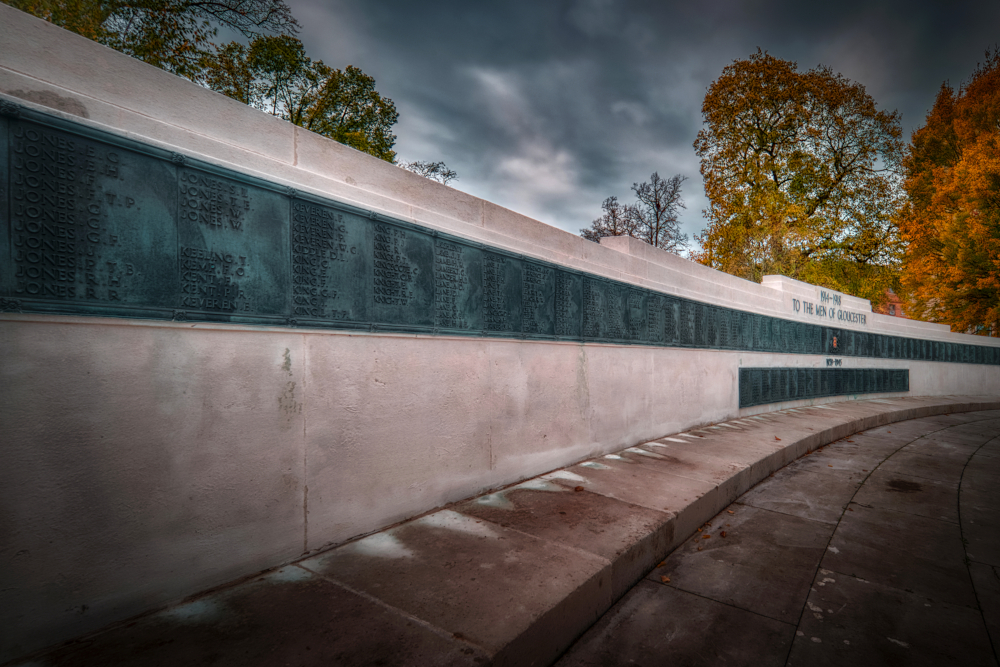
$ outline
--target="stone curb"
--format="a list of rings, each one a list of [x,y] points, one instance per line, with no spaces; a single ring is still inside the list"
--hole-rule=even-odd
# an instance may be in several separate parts
[[[716,425],[687,432],[715,444],[745,446],[748,441],[775,438],[769,452],[736,463],[741,466],[729,475],[714,480],[712,467],[675,476],[664,469],[648,472],[670,482],[692,481],[702,482],[690,502],[667,513],[653,501],[644,506],[661,514],[644,532],[619,542],[614,556],[595,563],[592,559],[576,559],[576,587],[546,600],[545,606],[516,635],[484,641],[448,626],[438,618],[422,618],[451,636],[480,647],[494,665],[550,665],[584,632],[654,566],[706,522],[754,485],[800,456],[855,433],[895,422],[952,413],[1000,409],[1000,399],[969,397],[904,398],[841,402],[755,415],[725,423],[751,426],[734,431]],[[495,493],[454,504],[429,516],[452,511],[498,525],[484,514],[476,512],[477,501],[507,494],[545,482],[559,485],[574,494],[582,490],[602,498],[601,503],[630,503],[628,489],[594,487],[589,479],[577,484],[580,468],[614,462],[608,455],[554,471]],[[344,576],[338,569],[352,562],[360,553],[331,560],[331,555],[350,549],[380,535],[391,534],[411,522],[406,523],[297,563],[333,581],[379,596],[363,579]],[[636,448],[654,454],[665,447],[663,437],[616,454],[631,466],[647,464],[646,457],[634,455]],[[510,614],[511,608],[495,609],[488,603],[469,607],[469,614]],[[500,527],[536,537],[545,531],[521,525],[514,520]],[[415,615],[413,606],[394,598],[386,603]],[[691,439],[692,447],[707,450],[706,443]],[[423,596],[419,590],[412,590],[406,601]],[[326,567],[315,567],[319,560],[327,562]],[[563,542],[564,549],[580,548]],[[558,494],[548,494],[554,504]],[[385,574],[380,566],[377,578]],[[534,514],[543,513],[535,506]]]
[[[941,402],[941,398],[931,398],[932,404],[892,409],[854,417],[788,443],[781,449],[765,456],[719,484],[714,494],[707,494],[682,509],[644,538],[628,546],[620,558],[610,563],[612,589],[608,606],[598,605],[600,610],[593,621],[601,616],[664,557],[697,532],[697,528],[715,516],[742,494],[774,472],[798,458],[819,448],[856,433],[896,422],[960,412],[971,412],[1000,409],[1000,400],[954,398],[955,402]],[[529,631],[518,637],[496,655],[494,665],[547,665],[555,661],[593,622],[570,629],[559,617],[563,606],[559,604],[535,622]],[[870,400],[853,403],[836,403],[825,406],[831,408],[859,407],[874,404]],[[783,413],[779,412],[757,415],[763,417],[775,417]],[[908,397],[902,401],[918,401],[922,399]],[[544,644],[534,638],[545,637]]]

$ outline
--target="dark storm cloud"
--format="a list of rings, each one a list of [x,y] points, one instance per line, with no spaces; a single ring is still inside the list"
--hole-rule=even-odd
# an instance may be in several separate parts
[[[609,0],[485,3],[452,2],[424,3],[371,0],[289,0],[303,27],[301,36],[311,54],[338,68],[352,63],[376,78],[378,91],[394,100],[400,113],[396,151],[403,160],[444,160],[461,175],[456,187],[575,233],[599,214],[601,200],[610,195],[631,200],[630,185],[657,171],[662,175],[684,174],[687,210],[682,219],[688,234],[700,232],[705,201],[692,143],[701,125],[700,109],[705,90],[726,65],[761,48],[806,70],[821,63],[866,86],[881,108],[900,110],[906,135],[921,124],[943,80],[960,83],[999,39],[1000,3],[860,2],[829,3],[773,2],[640,3]]]

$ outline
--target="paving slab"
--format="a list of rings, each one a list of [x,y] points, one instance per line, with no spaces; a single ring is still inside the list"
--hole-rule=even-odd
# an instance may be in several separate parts
[[[815,472],[811,469],[793,469],[789,466],[775,473],[742,496],[738,502],[742,504],[835,525],[864,479],[863,473],[857,473],[849,470],[817,467]],[[818,461],[828,460],[814,455]]]
[[[907,590],[950,603],[975,607],[975,597],[968,578],[958,524],[890,510],[869,508],[852,504],[853,512],[846,513],[831,541],[822,563],[823,568]]]
[[[967,466],[963,474],[961,484],[963,489],[976,490],[988,493],[997,485],[997,480],[1000,479],[1000,458],[993,457],[989,458],[985,457],[976,457],[981,459],[974,465]]]
[[[990,431],[995,434],[995,426],[984,432],[978,429],[986,428],[976,422],[962,426],[949,428],[933,433],[928,434],[921,438],[919,443],[914,443],[914,448],[925,446],[935,448],[938,444],[943,445],[945,450],[950,447],[967,448],[970,454],[981,446],[992,437]]]
[[[975,452],[975,447],[943,447],[941,443],[930,443],[923,441],[917,441],[885,461],[879,468],[880,473],[896,473],[928,480],[957,484],[971,455]]]
[[[971,575],[985,624],[989,633],[994,647],[1000,647],[1000,567],[976,562],[972,562],[969,566]]]
[[[895,450],[878,451],[864,444],[851,441],[841,440],[806,455],[791,463],[786,467],[795,470],[799,470],[815,472],[826,472],[832,469],[836,471],[845,471],[857,475],[872,470],[884,459],[887,454]]]
[[[451,639],[360,595],[347,590],[293,565],[232,588],[225,589],[69,645],[56,653],[31,664],[55,667],[176,667],[180,665],[215,665],[220,667],[325,666],[332,664],[366,666],[393,664],[468,666],[486,664],[487,654],[474,646]],[[366,621],[358,626],[359,617]]]
[[[779,667],[783,665],[794,633],[794,626],[670,587],[643,580],[637,585],[557,663],[557,667],[620,667],[639,665],[676,665],[688,667],[714,667],[718,665],[756,667]]]
[[[998,500],[997,481],[1000,477],[994,477],[994,488],[972,487],[963,482],[960,493],[960,510],[962,534],[968,559],[1000,567],[1000,504]]]
[[[788,660],[788,666],[841,666],[851,664],[889,666],[995,665],[994,656],[978,609],[952,605],[935,599],[828,571],[817,573],[817,581],[826,585],[811,590]]]
[[[853,502],[863,507],[878,509],[885,509],[954,523],[958,523],[958,486],[960,471],[954,470],[953,480],[947,481],[919,477],[891,469],[885,469],[881,467],[872,472],[863,486],[855,495]]]
[[[665,576],[669,578],[671,586],[787,623],[797,622],[802,603],[833,530],[832,525],[747,506],[733,505],[705,526],[648,575],[649,581],[658,582]]]

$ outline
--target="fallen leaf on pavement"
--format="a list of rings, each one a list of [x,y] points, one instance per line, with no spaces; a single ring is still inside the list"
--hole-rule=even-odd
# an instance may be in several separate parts
[[[776,441],[780,441],[781,439],[776,436],[774,436]]]
[[[832,464],[828,464],[828,467],[833,467]]]
[[[664,583],[670,583],[670,578],[666,576],[661,576],[661,582]]]
[[[720,534],[721,537],[724,538],[726,537],[726,531],[721,531]]]
[[[708,539],[712,536],[710,534],[706,534],[702,536],[702,539]]]
[[[698,546],[697,550],[700,551],[702,550],[702,547],[700,546]]]
[[[734,511],[730,510],[728,510],[726,511],[730,514],[734,514]]]
[[[584,487],[582,486],[576,486],[574,489],[575,492],[580,492],[584,490]]]
[[[665,566],[666,562],[665,561],[661,561],[657,566],[657,567],[661,567]]]

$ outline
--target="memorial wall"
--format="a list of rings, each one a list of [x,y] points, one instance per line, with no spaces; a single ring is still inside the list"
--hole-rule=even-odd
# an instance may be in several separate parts
[[[842,328],[867,322],[868,314],[842,308],[842,295],[820,289],[819,303],[792,298],[794,313],[817,317],[822,324],[804,323],[682,298],[561,266],[306,193],[54,117],[5,100],[0,107],[0,135],[6,135],[0,180],[6,183],[5,227],[0,238],[0,256],[8,258],[0,272],[0,308],[6,311],[67,314],[353,330],[586,342],[1000,365],[1000,347],[887,335]],[[817,397],[908,391],[907,372],[789,371],[772,376],[762,370],[740,372],[740,407]]]
[[[772,275],[759,285],[728,276],[624,237],[595,244],[324,139],[0,4],[0,457],[0,499],[6,531],[0,549],[0,661],[369,532],[453,501],[671,432],[784,407],[872,396],[968,394],[1000,395],[1000,341],[949,333],[945,327],[874,314],[866,301]]]

